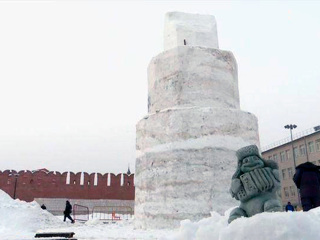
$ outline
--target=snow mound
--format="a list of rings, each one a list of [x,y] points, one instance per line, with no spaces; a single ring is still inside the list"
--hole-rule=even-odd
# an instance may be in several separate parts
[[[13,200],[8,194],[1,190],[0,191],[0,214],[1,218],[0,229],[0,233],[1,239],[9,239],[13,237],[14,233],[18,234],[22,238],[27,236],[29,238],[34,236],[37,230],[50,226],[54,226],[61,225],[61,221],[54,216],[48,212],[41,209],[38,203],[34,202],[28,203],[23,201],[17,200]]]
[[[258,240],[288,240],[286,239],[295,240],[307,239],[310,240],[319,240],[320,216],[320,207],[307,212],[286,212],[262,213],[249,218],[241,218],[234,221],[228,225],[227,220],[232,209],[228,210],[225,215],[221,215],[215,212],[211,213],[211,217],[203,219],[198,222],[192,222],[189,220],[185,220],[181,222],[179,232],[172,236],[164,239],[169,240]]]

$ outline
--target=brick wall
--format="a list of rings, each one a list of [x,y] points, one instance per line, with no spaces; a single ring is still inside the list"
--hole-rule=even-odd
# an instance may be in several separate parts
[[[77,172],[79,173],[67,172],[62,173],[58,172],[50,172],[38,171],[34,172],[28,171],[21,171],[17,172],[13,170],[5,170],[4,172],[0,171],[0,188],[13,197],[14,193],[15,183],[16,180],[16,198],[29,202],[34,200],[36,198],[53,198],[76,199],[107,199],[130,200],[134,200],[135,193],[134,180],[134,174],[129,175],[125,174],[121,174],[115,175],[111,173],[99,174],[101,173],[93,173],[89,174],[85,172]],[[17,180],[15,175],[18,173]]]

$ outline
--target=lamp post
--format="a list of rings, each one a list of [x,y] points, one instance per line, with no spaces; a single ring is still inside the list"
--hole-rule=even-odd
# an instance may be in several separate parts
[[[298,125],[292,124],[287,124],[289,125],[285,125],[284,128],[286,129],[290,129],[291,143],[292,147],[292,151],[293,159],[294,167],[296,170],[296,162],[294,150],[293,141],[292,130],[298,127],[296,126]],[[300,198],[300,193],[298,189],[297,188],[298,198],[298,205],[301,205]]]
[[[292,147],[293,159],[294,166],[296,169],[296,162],[294,150],[293,141],[292,130],[298,127],[296,126],[298,125],[291,124],[289,125],[285,125],[284,128],[289,129],[290,129],[291,143]]]
[[[14,191],[13,195],[13,199],[16,199],[16,195],[17,181],[19,174],[17,173],[12,173],[8,175],[10,176],[14,176],[15,178]]]

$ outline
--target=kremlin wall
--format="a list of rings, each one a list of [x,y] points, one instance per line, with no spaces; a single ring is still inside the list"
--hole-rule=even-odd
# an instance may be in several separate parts
[[[106,173],[102,175],[101,173],[93,173],[89,174],[85,172],[80,172],[76,173],[70,172],[55,172],[44,169],[41,169],[36,171],[18,171],[10,170],[0,171],[0,189],[4,191],[12,197],[29,202],[35,200],[40,204],[44,204],[48,207],[56,210],[64,207],[65,201],[67,198],[73,203],[77,203],[79,202],[87,206],[96,205],[92,203],[96,202],[100,205],[108,205],[112,204],[121,205],[129,205],[133,207],[135,195],[134,174],[120,174],[116,175],[112,173]],[[55,206],[53,205],[58,202],[60,206]]]

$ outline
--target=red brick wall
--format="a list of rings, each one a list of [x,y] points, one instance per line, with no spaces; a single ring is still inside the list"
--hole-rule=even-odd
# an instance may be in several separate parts
[[[16,189],[16,198],[29,202],[34,200],[34,198],[58,198],[81,199],[109,199],[134,200],[135,191],[134,182],[134,174],[129,175],[125,174],[121,174],[115,175],[111,173],[107,173],[103,175],[97,172],[97,185],[94,185],[95,173],[89,174],[84,171],[83,184],[80,183],[81,176],[81,172],[77,173],[70,172],[70,183],[67,185],[67,178],[68,172],[61,173],[59,172],[51,172],[47,173],[42,171],[38,171],[33,173],[29,171],[20,171],[18,173]],[[4,172],[0,171],[0,188],[13,197],[14,192],[15,178],[16,171],[5,170]],[[110,185],[108,185],[108,174],[110,179]],[[121,179],[123,176],[123,184],[121,187]]]

